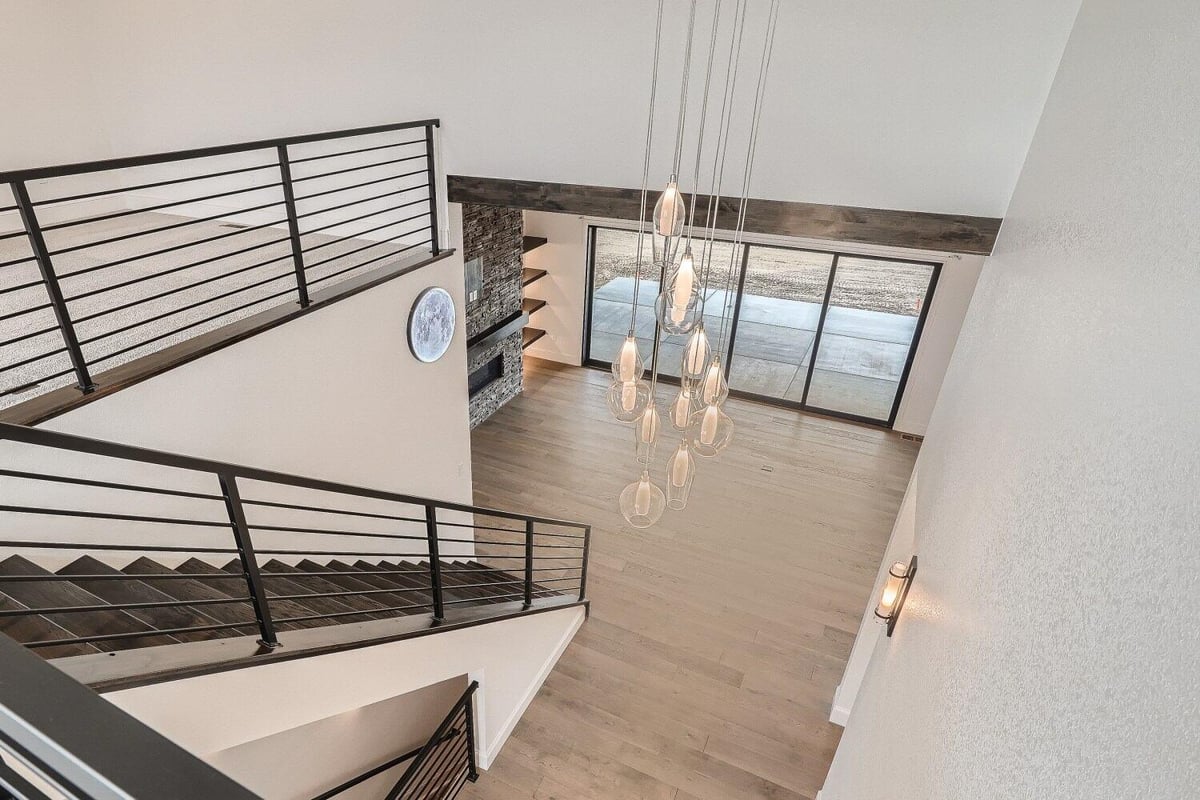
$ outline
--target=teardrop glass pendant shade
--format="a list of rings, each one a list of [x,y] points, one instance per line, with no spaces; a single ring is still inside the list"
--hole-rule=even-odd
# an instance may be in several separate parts
[[[646,528],[654,524],[661,518],[666,506],[666,499],[662,490],[651,481],[648,470],[643,470],[639,480],[627,485],[621,493],[619,499],[620,509],[627,522],[635,528]]]
[[[680,444],[669,460],[667,466],[666,494],[668,507],[674,510],[683,510],[686,506],[695,475],[695,464],[688,444],[685,439]]]
[[[635,423],[635,440],[637,461],[642,464],[647,465],[653,460],[661,424],[658,409],[652,399]]]
[[[707,405],[694,413],[688,431],[688,442],[696,456],[707,458],[715,457],[728,446],[732,439],[733,431],[733,420],[717,405]]]
[[[678,187],[676,175],[671,175],[664,191],[660,194],[653,211],[654,232],[658,235],[664,237],[679,237],[682,233],[687,213],[686,200]]]
[[[682,380],[694,382],[703,378],[706,374],[711,356],[711,346],[704,327],[701,321],[697,326],[688,339],[682,355],[680,376]]]
[[[607,397],[607,402],[611,412],[616,419],[622,422],[634,422],[644,411],[651,397],[650,384],[642,380],[632,381],[615,381],[610,387]]]
[[[729,389],[725,376],[723,365],[719,356],[715,356],[703,374],[698,393],[700,403],[707,405],[722,405],[728,395]]]
[[[644,373],[645,367],[644,361],[641,356],[636,336],[630,335],[625,339],[612,363],[612,373],[615,380],[619,382],[627,382],[641,379]]]
[[[667,274],[663,289],[658,295],[655,305],[656,316],[661,327],[670,334],[688,334],[698,325],[702,318],[700,283],[695,261],[689,246],[678,265]]]
[[[668,414],[672,427],[680,431],[686,431],[690,424],[692,416],[698,408],[693,391],[682,385],[669,409]]]

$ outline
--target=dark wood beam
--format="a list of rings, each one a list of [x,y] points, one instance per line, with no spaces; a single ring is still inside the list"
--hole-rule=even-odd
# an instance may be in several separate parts
[[[826,205],[786,201],[750,199],[747,210],[746,231],[757,233],[825,239],[836,241],[968,254],[990,255],[1002,220],[996,218]],[[452,175],[448,177],[448,198],[452,202],[512,207],[542,211],[635,220],[640,209],[640,191],[635,189]],[[736,223],[737,199],[721,198],[717,226],[731,230]],[[704,196],[697,201],[697,219],[705,218],[710,198]]]

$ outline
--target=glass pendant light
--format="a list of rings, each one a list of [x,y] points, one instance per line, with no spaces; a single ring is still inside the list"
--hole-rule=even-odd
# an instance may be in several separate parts
[[[638,480],[626,486],[619,496],[619,503],[622,514],[628,523],[636,528],[646,528],[656,523],[661,517],[665,509],[666,500],[663,491],[651,482],[648,470],[644,470]]]
[[[729,390],[720,356],[718,355],[713,358],[703,376],[698,393],[700,403],[707,405],[721,405],[727,397]]]
[[[652,398],[643,412],[638,418],[635,425],[636,458],[639,463],[648,464],[652,462],[660,427],[660,417],[655,403]]]
[[[680,375],[682,380],[697,381],[704,377],[711,355],[711,347],[702,321],[697,326],[688,339],[683,352]]]
[[[686,334],[691,332],[701,320],[702,313],[699,281],[693,256],[689,245],[685,251],[677,267],[669,273],[663,289],[656,298],[655,311],[660,325],[668,334]]]
[[[683,510],[686,506],[695,474],[695,463],[686,439],[681,441],[677,449],[668,461],[667,470],[667,506],[674,510]]]
[[[644,361],[640,355],[638,343],[636,337],[631,333],[626,338],[612,363],[612,373],[615,380],[619,382],[627,382],[641,379],[645,368]]]
[[[673,428],[680,431],[685,431],[689,427],[692,415],[697,409],[694,392],[686,386],[681,386],[669,410],[669,418]]]
[[[717,405],[708,405],[693,414],[688,432],[689,443],[694,453],[698,456],[707,458],[714,457],[726,448],[732,439],[733,423],[730,417]]]
[[[650,400],[651,393],[649,383],[642,380],[632,381],[615,381],[610,387],[607,397],[608,406],[615,418],[622,422],[634,422],[642,413]]]
[[[676,174],[672,174],[664,191],[659,197],[655,205],[653,213],[654,230],[657,235],[664,237],[678,238],[682,233],[687,212],[686,200],[678,187]]]

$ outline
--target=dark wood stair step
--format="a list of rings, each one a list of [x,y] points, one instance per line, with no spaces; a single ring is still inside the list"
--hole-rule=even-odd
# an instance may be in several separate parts
[[[164,594],[181,601],[215,600],[248,597],[248,592],[243,581],[240,592],[232,592],[233,586],[226,587],[230,592],[223,591],[210,582],[190,579],[153,580],[152,585]],[[258,629],[252,606],[248,600],[244,603],[237,603],[210,605],[204,607],[205,614],[222,623],[246,622],[248,627],[234,629],[224,632],[229,636],[258,634]],[[171,574],[175,575],[184,574],[168,568],[147,557],[141,557],[125,567],[123,571],[128,575],[147,576]]]
[[[116,604],[159,602],[176,602],[176,599],[144,581],[131,577],[127,580],[80,579],[86,575],[124,575],[125,573],[90,556],[82,556],[59,570],[57,574],[73,577],[72,583],[109,603]],[[125,612],[156,630],[168,630],[215,625],[222,622],[199,608],[171,607],[165,608],[130,609]],[[226,637],[231,634],[224,630],[179,632],[171,634],[180,641],[200,641]]]
[[[359,561],[353,564],[335,560],[330,562],[329,567],[341,571],[355,571],[357,579],[375,588],[386,588],[399,590],[393,595],[380,595],[376,597],[395,598],[395,606],[429,604],[429,594],[426,586],[412,584],[399,580],[408,577],[383,574],[378,573],[386,568],[364,561]],[[408,610],[402,613],[423,613],[429,609],[425,607]]]
[[[0,631],[21,644],[70,638],[72,634],[39,615],[0,617]],[[98,653],[102,651],[90,644],[76,644],[72,645],[60,645],[34,649],[37,654],[48,659]],[[0,610],[21,610],[28,611],[28,607],[7,596],[0,593]]]
[[[343,589],[354,592],[362,591],[375,592],[383,588],[392,588],[374,584],[358,576],[334,575],[323,575],[322,579]],[[304,559],[295,566],[307,573],[320,572],[338,572],[355,571],[353,567],[343,562],[332,561],[325,566],[310,559]],[[379,593],[355,596],[358,600],[366,599],[382,608],[406,605],[410,603],[402,594]],[[395,611],[380,611],[381,616],[399,616],[403,612]]]
[[[224,569],[195,558],[191,558],[175,569],[181,573],[195,575],[219,575],[233,573],[229,578],[211,581],[203,581],[204,585],[232,596],[248,596],[249,591],[245,579],[241,574],[241,565],[236,561],[227,566],[236,569]],[[281,600],[270,600],[270,608],[273,618],[280,619],[312,616],[314,612],[308,607],[297,602]],[[298,628],[313,628],[323,626],[323,622],[316,620],[308,620],[294,623],[276,623],[276,630],[286,630]]]
[[[268,595],[306,595],[345,591],[321,579],[305,575],[295,568],[276,560],[271,560],[259,566]],[[290,601],[298,603],[310,609],[310,614],[343,614],[323,621],[323,624],[341,624],[349,622],[358,622],[379,617],[369,610],[372,604],[368,601],[345,597],[315,597]],[[364,612],[360,614],[352,614],[348,612]],[[235,567],[240,570],[240,565],[234,563]]]
[[[20,556],[12,556],[0,563],[0,574],[15,575],[44,575],[52,580],[36,581],[5,582],[4,594],[31,609],[107,605],[104,600],[69,581],[53,580],[57,576]],[[152,632],[151,626],[123,611],[89,611],[41,615],[49,621],[77,637],[145,633]],[[180,641],[172,636],[162,634],[154,636],[133,636],[126,638],[93,642],[94,646],[103,651],[112,651],[174,643]]]

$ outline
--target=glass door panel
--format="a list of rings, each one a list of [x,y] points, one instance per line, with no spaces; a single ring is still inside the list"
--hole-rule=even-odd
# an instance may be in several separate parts
[[[732,389],[767,397],[800,403],[803,399],[808,359],[819,323],[834,257],[830,254],[757,245],[750,245],[730,364],[729,382]]]
[[[829,302],[819,341],[806,403],[809,407],[890,423],[923,309],[935,272],[935,266],[857,257],[839,256]]]
[[[611,363],[628,333],[634,296],[634,277],[639,236],[637,232],[606,228],[593,228],[593,286],[590,321],[588,359],[595,361]],[[658,277],[650,263],[650,253],[646,252],[638,295],[639,308],[636,326],[639,348],[648,368],[655,330],[653,305],[658,292]],[[646,248],[648,252],[650,243],[647,236]]]

